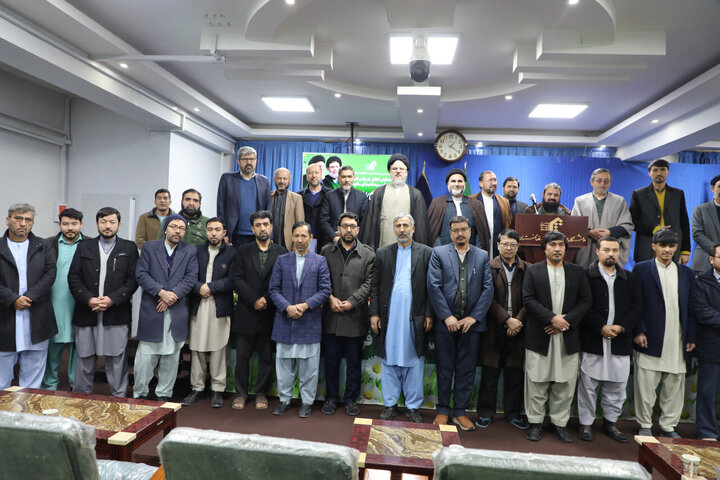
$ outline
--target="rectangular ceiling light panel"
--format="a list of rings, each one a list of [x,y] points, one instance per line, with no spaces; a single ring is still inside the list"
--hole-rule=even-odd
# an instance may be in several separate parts
[[[261,97],[262,101],[270,108],[274,111],[279,112],[315,112],[314,108],[306,97]]]
[[[589,106],[586,104],[540,104],[529,114],[529,118],[547,118],[570,119],[574,118]]]

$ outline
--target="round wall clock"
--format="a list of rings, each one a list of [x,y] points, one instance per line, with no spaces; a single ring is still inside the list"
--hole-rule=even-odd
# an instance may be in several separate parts
[[[467,142],[463,134],[457,130],[446,130],[438,135],[435,141],[435,150],[437,155],[443,160],[447,162],[453,162],[462,158],[467,153]]]

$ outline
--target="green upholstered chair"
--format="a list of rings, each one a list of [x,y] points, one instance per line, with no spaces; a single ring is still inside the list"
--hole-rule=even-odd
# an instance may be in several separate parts
[[[189,428],[175,428],[159,443],[158,450],[167,480],[195,480],[202,478],[257,480],[293,479],[332,480],[357,479],[359,453],[356,449],[323,443],[287,439],[250,434],[241,434]]]
[[[478,478],[498,480],[562,480],[567,479],[590,480],[624,480],[628,479],[651,480],[651,476],[642,466],[633,462],[581,457],[510,452],[473,449],[467,449],[457,446],[437,450],[432,456],[435,470],[434,480],[466,480],[472,478]]]
[[[96,480],[148,480],[158,468],[142,464],[114,461],[97,461],[95,453],[95,435],[94,428],[72,419],[59,417],[0,411],[0,477],[11,479]]]

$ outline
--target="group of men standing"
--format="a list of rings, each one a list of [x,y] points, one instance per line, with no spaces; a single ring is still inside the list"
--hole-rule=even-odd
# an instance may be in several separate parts
[[[386,165],[392,182],[376,189],[370,198],[353,187],[355,172],[337,157],[314,157],[306,171],[307,186],[297,193],[289,192],[290,170],[275,170],[273,192],[268,178],[256,173],[257,151],[245,146],[238,151],[238,172],[223,174],[218,189],[216,218],[202,217],[200,193],[191,188],[183,192],[181,212],[172,212],[170,192],[162,188],[155,193],[155,208],[139,218],[135,243],[117,237],[121,213],[109,207],[96,212],[97,238],[82,237],[82,213],[68,208],[59,217],[60,234],[46,241],[33,236],[34,208],[24,203],[11,206],[6,221],[8,229],[0,244],[0,389],[11,385],[14,364],[20,363],[20,385],[57,388],[57,371],[63,348],[68,346],[72,390],[90,393],[98,355],[103,357],[112,395],[128,395],[126,346],[131,321],[130,299],[139,285],[142,290],[134,370],[133,397],[146,399],[155,367],[159,375],[154,395],[162,401],[172,397],[181,348],[188,339],[191,352],[191,392],[182,403],[193,405],[203,396],[209,368],[212,407],[222,407],[226,381],[226,348],[232,331],[238,348],[233,409],[244,409],[249,399],[249,361],[254,351],[258,354],[255,409],[267,409],[273,352],[280,400],[273,413],[280,416],[289,409],[296,373],[300,381],[300,418],[311,416],[322,350],[328,389],[322,413],[334,414],[340,402],[340,362],[344,356],[347,367],[343,404],[347,415],[359,415],[361,351],[368,327],[378,336],[377,351],[382,358],[383,420],[396,417],[402,392],[410,421],[420,422],[427,334],[434,328],[437,359],[438,398],[435,424],[456,423],[463,431],[489,427],[495,415],[498,381],[503,373],[505,419],[535,441],[540,440],[547,407],[553,432],[561,441],[573,441],[566,428],[576,389],[581,440],[591,441],[598,386],[602,388],[603,432],[623,443],[628,439],[615,425],[622,409],[633,354],[636,417],[643,434],[650,434],[657,389],[660,385],[660,434],[673,437],[682,410],[686,356],[697,346],[700,363],[698,422],[701,437],[717,439],[714,404],[720,370],[711,349],[720,344],[720,264],[715,257],[720,239],[720,175],[711,181],[714,200],[695,209],[692,234],[698,243],[693,267],[711,267],[698,277],[688,268],[690,231],[683,192],[666,185],[669,163],[658,159],[648,166],[652,184],[633,192],[631,204],[610,191],[612,172],[597,168],[589,179],[593,191],[577,198],[571,211],[560,203],[562,187],[552,182],[545,187],[541,203],[528,206],[517,200],[519,180],[508,176],[499,196],[497,175],[487,170],[479,176],[480,193],[466,197],[467,173],[453,168],[446,175],[448,194],[434,199],[428,209],[419,191],[406,183],[411,162],[402,154],[393,154]],[[549,232],[541,241],[546,260],[530,266],[518,253],[520,237],[510,226],[513,214],[526,213],[588,216],[590,242],[571,263],[564,260],[569,241],[561,232]],[[467,417],[477,364],[483,366],[474,422]],[[632,230],[636,235],[634,271],[625,271]],[[331,173],[322,177],[323,163]]]

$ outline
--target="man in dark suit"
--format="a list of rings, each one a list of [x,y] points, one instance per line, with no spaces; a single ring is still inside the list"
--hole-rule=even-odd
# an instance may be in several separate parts
[[[630,355],[632,351],[632,332],[642,310],[642,295],[634,274],[624,270],[620,264],[621,249],[619,240],[610,235],[597,239],[596,260],[585,270],[592,293],[592,305],[580,327],[581,357],[578,392],[579,439],[586,441],[593,441],[592,425],[595,420],[597,389],[601,385],[603,420],[602,431],[618,442],[625,443],[629,440],[615,425],[622,412],[630,370]]]
[[[470,244],[488,251],[484,240],[487,236],[487,221],[484,214],[484,210],[480,204],[474,197],[464,195],[467,179],[465,171],[456,167],[447,172],[445,182],[449,194],[434,198],[428,208],[430,235],[433,246],[447,245],[452,243],[450,232],[449,221],[456,216],[461,215],[468,219],[471,229]]]
[[[495,240],[499,232],[510,227],[512,216],[511,209],[508,201],[500,195],[496,194],[497,184],[497,178],[493,171],[484,171],[479,176],[479,184],[482,190],[473,196],[478,202],[485,218],[485,239],[481,242],[487,246],[487,251],[492,259],[499,254]]]
[[[135,275],[139,255],[135,243],[116,236],[122,221],[119,211],[111,207],[103,207],[96,213],[96,222],[99,235],[94,239],[83,240],[78,246],[72,261],[68,275],[69,288],[76,301],[73,321],[76,331],[77,366],[73,392],[92,393],[98,355],[104,357],[105,370],[111,394],[117,397],[127,397],[128,379],[128,365],[126,351],[132,317],[131,299],[138,286]]]
[[[684,193],[681,189],[673,188],[666,184],[666,180],[669,173],[669,162],[664,159],[656,159],[648,165],[648,173],[652,181],[651,185],[634,190],[631,197],[630,210],[636,234],[634,253],[634,262],[639,262],[653,258],[654,254],[651,246],[653,234],[662,229],[669,229],[677,234],[680,241],[679,248],[675,253],[673,260],[685,266],[689,261],[691,244],[690,239],[690,229]]]
[[[293,240],[295,251],[278,257],[274,266],[269,286],[270,298],[276,307],[276,311],[271,339],[276,342],[276,372],[280,402],[273,411],[273,415],[283,415],[289,408],[297,368],[302,404],[297,414],[301,418],[310,417],[317,390],[320,355],[321,331],[321,307],[328,299],[331,292],[331,281],[328,267],[325,258],[309,251],[312,235],[309,224],[305,222],[297,222],[293,229]]]
[[[422,404],[424,396],[423,382],[426,345],[426,333],[432,329],[433,313],[427,293],[426,276],[432,249],[413,240],[415,221],[409,213],[396,215],[393,222],[397,243],[377,249],[375,269],[371,286],[370,309],[371,328],[377,336],[376,351],[382,359],[381,378],[385,409],[380,414],[381,420],[389,420],[398,415],[397,403],[402,390],[407,408],[407,415],[412,422],[419,423],[423,421],[419,408]]]
[[[697,356],[699,361],[697,401],[696,408],[696,421],[699,439],[708,440],[718,440],[718,424],[716,414],[716,400],[717,394],[720,389],[720,357],[718,353],[720,349],[720,243],[716,243],[709,251],[709,260],[711,267],[696,278],[692,301],[693,309],[697,327]]]
[[[252,213],[259,210],[272,210],[270,182],[266,176],[256,173],[257,159],[257,152],[251,147],[245,146],[238,149],[237,161],[240,171],[224,173],[220,179],[217,195],[217,216],[225,221],[227,233],[227,241],[236,247],[254,241],[249,218]]]
[[[340,217],[344,212],[352,212],[358,216],[358,226],[362,228],[362,221],[366,214],[368,206],[368,200],[367,195],[363,192],[354,188],[353,183],[355,179],[355,174],[352,166],[346,165],[341,168],[339,174],[340,185],[339,188],[326,192],[326,201],[321,206],[320,217],[323,234],[327,242],[336,242],[340,240],[340,235],[337,229]]]
[[[639,435],[651,436],[653,408],[658,386],[662,384],[659,405],[662,414],[659,419],[660,437],[681,438],[674,430],[681,417],[684,400],[686,366],[687,354],[695,348],[695,324],[690,304],[695,282],[695,273],[689,268],[672,260],[678,248],[678,235],[670,229],[660,229],[653,235],[651,246],[656,258],[637,263],[633,270],[641,287],[643,300],[643,312],[634,330],[634,368],[635,417],[640,427]]]
[[[528,312],[525,336],[526,344],[525,367],[525,408],[530,426],[525,437],[532,441],[539,441],[542,436],[541,430],[547,402],[553,432],[558,439],[568,443],[574,441],[565,428],[569,417],[577,379],[580,347],[579,327],[591,304],[591,293],[583,267],[563,261],[569,240],[559,231],[551,231],[544,235],[541,244],[547,260],[528,267],[523,285],[523,301]]]
[[[320,212],[327,209],[324,205],[327,201],[326,196],[332,190],[325,188],[322,184],[322,162],[316,162],[308,166],[306,170],[306,177],[308,182],[308,186],[297,192],[303,198],[305,221],[310,225],[312,237],[312,242],[308,249],[313,253],[319,253],[324,245],[328,242],[332,241],[332,237],[328,238],[323,233],[323,224],[324,218]]]
[[[0,240],[0,390],[10,387],[14,374],[15,364],[20,363],[19,385],[23,387],[40,388],[46,366],[49,338],[58,333],[50,297],[50,291],[56,275],[56,264],[52,250],[48,248],[45,240],[34,235],[31,231],[34,224],[35,208],[28,203],[13,204],[9,209],[6,221],[8,229]]]
[[[519,180],[515,177],[507,177],[503,183],[503,193],[504,197],[509,203],[512,215],[519,213],[523,214],[528,206],[528,204],[516,199],[519,191]]]
[[[711,179],[710,184],[713,200],[694,207],[692,221],[692,236],[697,244],[693,255],[692,264],[692,269],[699,273],[707,271],[710,267],[712,262],[710,262],[712,248],[715,243],[720,242],[720,175],[716,175]]]
[[[205,243],[197,246],[198,277],[191,296],[188,343],[191,351],[191,365],[190,380],[192,392],[182,401],[183,405],[192,405],[198,401],[205,389],[208,366],[211,378],[211,400],[210,404],[212,408],[221,408],[224,403],[223,396],[226,386],[226,349],[229,337],[233,307],[233,282],[229,275],[231,263],[235,253],[233,247],[225,244],[224,240],[226,233],[223,221],[216,216],[207,220],[203,235],[206,239]]]
[[[197,248],[181,241],[187,227],[187,220],[180,215],[174,214],[167,217],[164,226],[165,240],[146,241],[137,265],[136,276],[139,286],[143,288],[138,324],[137,337],[140,341],[136,353],[134,367],[134,398],[147,398],[149,391],[149,383],[156,365],[158,369],[158,383],[154,393],[159,401],[170,401],[177,374],[180,352],[188,333],[189,305],[189,296],[198,279]]]
[[[465,431],[475,430],[475,426],[466,414],[473,388],[481,333],[487,330],[486,315],[493,297],[493,284],[487,252],[469,244],[471,230],[467,218],[458,215],[449,221],[452,244],[434,248],[429,264],[427,279],[428,296],[438,319],[435,331],[438,393],[437,414],[433,423],[443,425],[448,424],[448,416],[452,415],[453,422]],[[453,396],[453,408],[449,406]]]
[[[272,360],[273,348],[271,338],[275,308],[268,291],[271,274],[278,256],[288,253],[286,249],[272,242],[273,220],[269,211],[259,211],[252,214],[252,228],[256,241],[237,248],[231,267],[230,272],[238,297],[232,320],[232,331],[235,335],[237,349],[235,375],[236,396],[233,400],[232,408],[240,410],[245,408],[249,391],[249,376],[250,360],[254,351],[258,353],[258,368],[255,386],[255,408],[261,410],[269,408],[267,396],[273,367]]]

